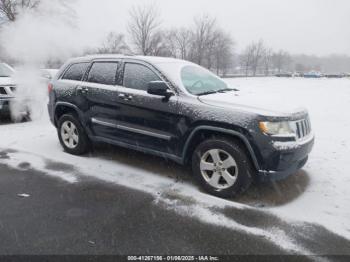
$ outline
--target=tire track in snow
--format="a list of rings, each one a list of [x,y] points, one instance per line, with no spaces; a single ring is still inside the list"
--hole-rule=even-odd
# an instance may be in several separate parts
[[[312,245],[312,241],[319,230],[314,230],[315,225],[293,222],[286,222],[268,212],[260,209],[221,199],[199,192],[198,189],[186,183],[148,173],[137,169],[114,164],[110,161],[102,160],[101,165],[84,165],[88,159],[81,157],[80,169],[76,168],[73,164],[57,162],[43,157],[39,155],[11,150],[0,150],[0,163],[5,164],[13,168],[23,170],[23,163],[30,163],[29,168],[35,169],[53,177],[57,177],[69,183],[76,183],[87,177],[95,178],[145,192],[154,196],[154,205],[160,205],[181,215],[191,217],[205,223],[226,228],[233,231],[241,231],[261,238],[267,240],[293,254],[312,255],[319,254],[320,248]],[[332,235],[333,241],[340,243],[346,241],[327,231],[327,235]],[[105,171],[101,171],[101,166],[104,166]],[[330,249],[323,247],[324,252]],[[325,232],[328,230],[319,227]],[[307,232],[307,228],[312,229]]]

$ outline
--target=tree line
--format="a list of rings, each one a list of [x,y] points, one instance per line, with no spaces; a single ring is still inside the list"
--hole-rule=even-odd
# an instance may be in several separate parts
[[[184,27],[163,28],[161,21],[161,14],[155,4],[134,6],[130,9],[126,33],[122,33],[117,31],[109,32],[103,41],[99,46],[84,50],[83,54],[109,54],[113,53],[173,57],[191,61],[207,68],[220,75],[237,74],[248,76],[267,75],[289,71],[297,71],[303,73],[309,70],[320,70],[327,67],[326,60],[314,59],[310,56],[293,56],[283,50],[275,51],[265,44],[263,40],[254,41],[238,54],[234,51],[236,46],[233,36],[222,28],[214,17],[203,15],[195,17],[191,25]],[[16,20],[20,9],[36,9],[42,0],[0,0],[0,22],[12,22]],[[350,68],[350,60],[343,57],[344,68]],[[61,61],[49,61],[53,66]],[[63,4],[67,5],[66,0],[60,0]],[[338,64],[333,58],[333,65]]]

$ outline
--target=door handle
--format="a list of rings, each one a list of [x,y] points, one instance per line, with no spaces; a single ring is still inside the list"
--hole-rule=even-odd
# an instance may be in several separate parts
[[[123,94],[119,94],[118,97],[119,98],[125,100],[123,101],[128,101],[132,100],[132,96],[130,95]]]
[[[78,86],[77,89],[77,91],[82,93],[83,94],[89,93],[88,92],[88,88],[86,87]]]

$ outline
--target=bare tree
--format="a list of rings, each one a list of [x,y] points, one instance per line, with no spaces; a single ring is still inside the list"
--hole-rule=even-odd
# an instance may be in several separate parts
[[[255,52],[254,47],[253,45],[248,45],[240,56],[240,63],[245,72],[245,76],[248,76],[251,70],[253,61],[254,53]]]
[[[225,75],[228,68],[232,66],[233,62],[233,50],[234,42],[231,36],[231,35],[220,30],[218,30],[216,34],[215,42],[214,55],[215,62],[216,72],[219,76],[219,74]]]
[[[185,28],[181,28],[176,32],[175,39],[176,37],[176,41],[179,51],[179,57],[182,59],[188,59],[188,55],[190,48],[191,44],[192,32],[189,30]]]
[[[2,19],[10,21],[15,21],[17,17],[20,10],[23,9],[32,9],[37,8],[40,3],[40,0],[0,0],[0,19]]]
[[[128,25],[128,29],[132,40],[138,52],[144,55],[152,55],[152,50],[156,49],[154,45],[159,45],[154,38],[155,37],[159,39],[159,35],[157,35],[158,30],[160,22],[159,15],[158,11],[154,5],[147,5],[141,6],[133,7],[130,12],[130,20]]]
[[[172,43],[169,39],[169,33],[165,31],[160,31],[160,30],[155,33],[151,39],[150,44],[150,55],[157,56],[171,57],[175,55],[173,52],[174,52],[172,45]]]
[[[170,30],[164,31],[161,33],[163,36],[163,40],[162,38],[163,44],[163,48],[166,49],[166,56],[178,58],[179,56],[179,52],[177,42],[177,38],[176,40],[177,35],[177,31],[176,29],[172,29]]]
[[[213,42],[213,37],[216,27],[216,20],[206,15],[199,18],[200,19],[195,19],[195,25],[193,33],[193,37],[191,49],[191,60],[200,65],[204,65],[204,62],[208,48]]]
[[[256,76],[257,72],[261,62],[262,56],[263,58],[264,51],[265,49],[264,44],[262,40],[257,41],[259,42],[254,42],[252,43],[252,47],[254,51],[253,53],[252,66],[252,70],[253,76]]]
[[[130,49],[125,40],[125,35],[123,34],[119,34],[114,32],[110,32],[107,36],[105,40],[102,45],[102,47],[97,50],[97,53],[113,54],[119,54],[117,53],[125,54],[130,53]]]
[[[261,40],[257,42],[253,42],[249,45],[247,47],[242,54],[240,58],[241,64],[245,70],[245,75],[248,76],[250,72],[255,77],[258,72],[258,71],[261,66],[266,50],[266,49],[262,40]]]
[[[192,41],[192,33],[189,29],[183,28],[179,28],[181,29],[173,29],[168,32],[166,36],[167,46],[172,57],[174,57],[182,59],[188,59],[188,54],[190,50]]]
[[[272,60],[273,50],[270,48],[266,47],[264,50],[262,60],[263,65],[264,69],[264,73],[266,77],[267,76],[271,73],[270,72],[272,64]]]
[[[307,68],[304,64],[300,63],[296,63],[295,66],[295,71],[299,73],[306,73],[308,69]]]
[[[273,64],[276,69],[277,69],[279,73],[283,70],[286,70],[288,66],[289,66],[292,61],[291,57],[288,52],[281,50],[278,52],[273,54],[272,59]]]

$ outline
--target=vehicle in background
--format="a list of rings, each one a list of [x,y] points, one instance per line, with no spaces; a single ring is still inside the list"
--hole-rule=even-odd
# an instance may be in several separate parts
[[[203,67],[187,61],[169,58],[113,55],[103,56],[99,55],[73,59],[67,62],[48,86],[49,94],[48,109],[51,121],[57,129],[59,141],[66,152],[76,155],[85,154],[89,149],[92,142],[104,142],[156,155],[173,160],[178,163],[191,165],[194,174],[200,183],[209,193],[222,197],[232,197],[245,191],[254,179],[262,181],[282,179],[295,173],[304,166],[313,147],[314,138],[307,110],[295,108],[294,103],[290,109],[285,103],[279,104],[254,101],[236,95],[235,91],[217,76]]]
[[[275,76],[278,77],[291,77],[294,75],[292,73],[288,72],[283,72],[279,73],[276,73]]]
[[[316,71],[315,71],[311,71],[307,73],[304,73],[304,78],[321,78],[325,76],[320,72]]]
[[[293,77],[302,77],[303,76],[302,73],[298,72],[294,72],[293,75]]]
[[[59,70],[57,69],[41,69],[40,72],[40,78],[44,81],[46,85],[53,79]]]
[[[301,75],[300,73],[296,72],[283,72],[279,73],[276,73],[275,76],[278,77],[300,77]]]
[[[30,119],[30,112],[29,108],[26,104],[22,102],[20,103],[16,103],[16,85],[12,77],[15,71],[12,67],[4,63],[0,63],[0,117],[11,117],[15,121],[21,121],[24,119]],[[16,112],[15,114],[10,110],[15,110]]]
[[[345,73],[342,73],[338,74],[326,74],[325,77],[328,78],[342,78],[346,77],[346,74]]]

